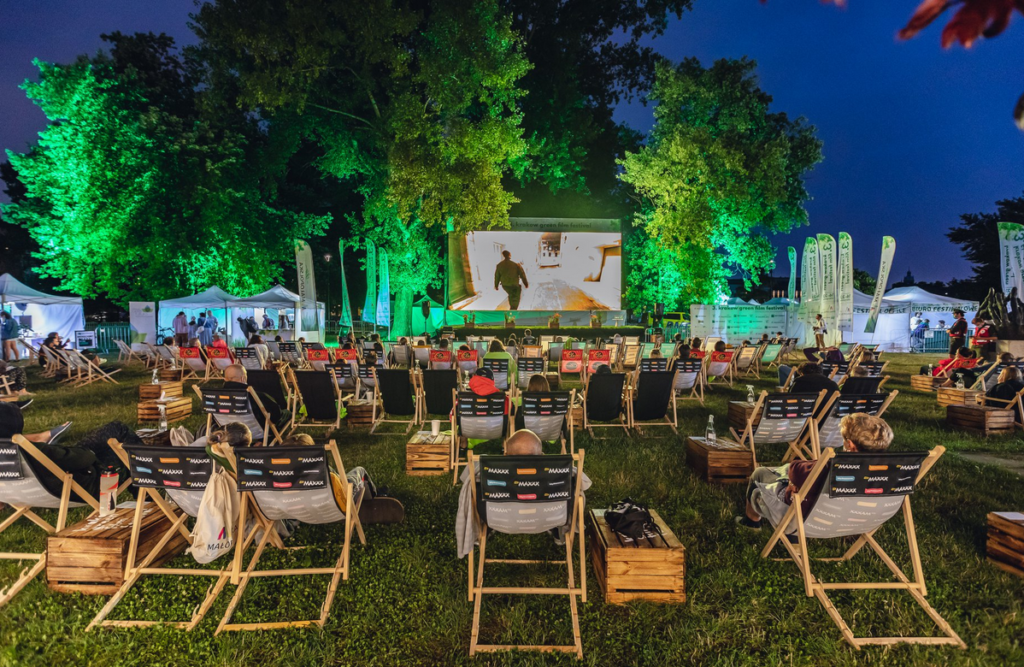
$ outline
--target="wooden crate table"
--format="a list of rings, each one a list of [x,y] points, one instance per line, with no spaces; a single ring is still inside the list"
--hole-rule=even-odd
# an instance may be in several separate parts
[[[138,404],[137,415],[138,422],[160,422],[160,406],[163,405],[168,423],[183,421],[192,415],[192,398],[183,396],[169,399],[162,403],[156,400],[150,400],[142,401]]]
[[[635,542],[616,533],[608,526],[604,516],[605,510],[596,509],[589,512],[591,557],[594,571],[607,603],[622,604],[632,600],[681,603],[686,601],[685,586],[685,549],[654,509],[650,513],[661,534],[650,534]]]
[[[1018,512],[992,512],[987,515],[988,525],[988,537],[986,547],[988,561],[1001,569],[1024,578],[1024,513]]]
[[[989,406],[967,405],[948,405],[946,421],[951,428],[977,433],[986,436],[994,434],[1012,434],[1015,429],[1014,419],[1015,415],[1015,409],[1005,409]]]
[[[705,481],[724,483],[745,483],[753,471],[753,453],[739,443],[727,438],[719,437],[714,445],[709,445],[704,437],[688,437],[687,442],[687,462]]]
[[[184,371],[184,365],[180,365],[176,368],[160,368],[158,374],[158,378],[163,382],[180,382],[182,379]]]
[[[450,450],[451,444],[451,434],[440,433],[436,436],[432,435],[430,431],[420,431],[412,435],[406,446],[406,474],[414,476],[422,476],[446,474],[450,470],[451,456]]]
[[[372,425],[373,415],[373,405],[370,400],[360,399],[352,399],[346,405],[347,414],[346,419],[349,426],[368,426]]]
[[[937,401],[940,406],[959,405],[977,405],[977,397],[983,394],[981,391],[968,389],[960,389],[953,387],[940,387],[936,389]]]
[[[164,393],[168,398],[180,397],[184,396],[184,383],[178,379],[174,381],[163,381],[156,384],[150,383],[146,383],[139,385],[139,397],[140,401],[156,400]]]
[[[945,379],[941,378],[936,378],[929,375],[910,375],[910,381],[911,387],[916,390],[930,392],[935,391],[936,383],[940,384]]]
[[[134,508],[124,507],[105,517],[94,515],[49,537],[47,543],[47,578],[49,588],[61,592],[77,592],[86,594],[111,595],[122,586],[127,559],[132,525],[135,512]],[[144,560],[171,524],[164,514],[153,504],[148,503],[142,518],[137,562]],[[184,551],[187,543],[181,532],[177,531],[151,565],[156,568]]]
[[[728,425],[735,430],[741,434],[746,427],[748,421],[753,413],[755,404],[744,401],[729,401],[728,406]],[[760,416],[759,414],[753,425],[756,427],[760,421]]]

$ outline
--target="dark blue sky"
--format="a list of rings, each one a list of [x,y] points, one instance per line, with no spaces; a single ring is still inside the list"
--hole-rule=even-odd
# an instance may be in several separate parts
[[[667,34],[652,43],[659,52],[675,60],[694,55],[707,64],[715,58],[748,56],[758,60],[762,87],[774,96],[777,109],[809,118],[824,142],[825,160],[808,178],[810,226],[775,240],[783,265],[785,245],[800,247],[807,233],[853,234],[856,266],[876,273],[882,234],[895,235],[898,244],[892,277],[900,279],[909,267],[919,280],[943,280],[968,274],[968,266],[942,235],[961,213],[994,210],[994,201],[1024,192],[1024,137],[1011,122],[1011,109],[1024,88],[1020,73],[1024,23],[1016,19],[1006,34],[969,50],[938,48],[939,24],[911,42],[897,42],[895,34],[912,12],[918,0],[852,0],[844,11],[809,0],[772,0],[765,6],[754,0],[696,0],[694,11],[673,22]],[[23,151],[43,126],[44,118],[16,86],[33,74],[32,57],[61,63],[101,48],[101,32],[165,31],[183,44],[195,41],[186,24],[193,0],[37,0],[5,4],[0,29],[0,148]],[[636,104],[619,108],[618,117],[642,131],[650,129],[650,109]]]

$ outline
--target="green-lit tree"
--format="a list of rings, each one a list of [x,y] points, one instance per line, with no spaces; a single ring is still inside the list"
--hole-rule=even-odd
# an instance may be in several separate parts
[[[116,301],[160,299],[217,284],[234,293],[249,294],[265,288],[281,276],[281,263],[292,261],[292,238],[319,233],[329,220],[275,208],[272,185],[265,178],[264,138],[256,121],[242,113],[203,113],[210,97],[199,89],[194,63],[174,55],[171,37],[151,35],[124,36],[116,33],[103,38],[112,44],[111,52],[63,66],[39,62],[40,78],[22,87],[50,120],[37,145],[25,154],[7,153],[25,192],[21,198],[3,207],[5,220],[25,227],[38,243],[39,274],[60,280],[59,288],[84,296],[106,295]]]
[[[761,275],[771,267],[775,252],[767,234],[787,232],[808,222],[803,205],[809,197],[803,182],[804,174],[821,160],[821,143],[803,119],[790,120],[786,114],[770,112],[771,97],[759,88],[754,72],[757,64],[749,60],[719,60],[706,69],[694,58],[674,66],[666,61],[658,65],[655,85],[648,99],[657,105],[654,112],[656,123],[645,147],[621,160],[623,181],[633,187],[643,210],[642,219],[648,235],[676,255],[675,267],[690,280],[687,299],[706,301],[724,292],[726,276],[737,272],[749,286],[759,283]]]

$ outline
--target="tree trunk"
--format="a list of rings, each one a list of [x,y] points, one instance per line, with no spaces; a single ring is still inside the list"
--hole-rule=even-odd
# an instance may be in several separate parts
[[[396,291],[393,317],[392,340],[396,340],[399,336],[410,336],[414,335],[412,329],[412,319],[413,299],[414,295],[411,289],[406,287],[401,287]]]

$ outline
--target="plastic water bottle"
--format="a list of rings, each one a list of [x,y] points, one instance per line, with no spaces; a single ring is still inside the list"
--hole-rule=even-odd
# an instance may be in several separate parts
[[[929,364],[928,369],[929,375],[934,375],[934,369],[933,364]]]
[[[154,368],[152,376],[152,384],[159,384],[159,374],[158,369]]]
[[[717,435],[715,431],[714,420],[714,415],[709,415],[705,436],[706,444],[714,446],[717,442]]]
[[[752,385],[747,385],[748,392],[747,395],[747,402],[753,405],[756,401],[756,398],[754,388]]]
[[[168,424],[166,412],[166,408],[163,404],[158,406],[159,412],[159,432],[166,432],[168,429]]]

